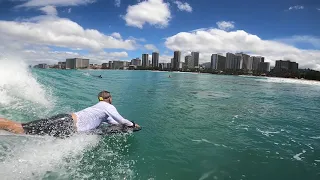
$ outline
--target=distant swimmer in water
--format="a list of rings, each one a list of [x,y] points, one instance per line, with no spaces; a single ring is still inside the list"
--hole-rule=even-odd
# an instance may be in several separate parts
[[[168,77],[171,78],[170,74]]]
[[[92,76],[100,78],[102,78],[102,75],[96,76],[97,75],[92,75]]]
[[[137,129],[142,128],[137,124],[132,121],[127,120],[119,114],[116,108],[112,104],[112,97],[110,92],[106,91],[101,91],[98,95],[98,103],[90,107],[84,109],[77,112],[65,114],[59,114],[55,116],[25,123],[21,123],[2,118],[0,118],[0,130],[5,130],[14,133],[18,134],[41,135],[47,135],[57,137],[66,137],[78,132],[89,132],[96,129],[101,125],[105,123],[113,125],[123,125],[133,129]]]

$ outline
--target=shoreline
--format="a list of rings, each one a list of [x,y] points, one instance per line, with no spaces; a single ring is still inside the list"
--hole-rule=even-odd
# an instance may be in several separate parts
[[[144,71],[159,72],[176,73],[182,73],[199,74],[204,74],[221,75],[232,76],[249,77],[254,77],[263,78],[261,77],[269,78],[282,79],[286,79],[309,82],[315,82],[320,83],[320,80],[305,79],[293,78],[287,77],[289,78],[283,77],[269,76],[265,76],[247,75],[243,74],[239,75],[231,74],[216,74],[208,72],[202,72],[180,71],[176,71],[158,70],[152,70],[134,69],[62,69],[52,68],[48,68],[46,69],[55,70],[103,70],[103,71],[107,70],[111,70],[130,71]],[[41,69],[40,67],[39,69]]]

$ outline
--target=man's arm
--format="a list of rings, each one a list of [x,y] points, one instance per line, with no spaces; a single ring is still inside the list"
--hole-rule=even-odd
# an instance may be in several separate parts
[[[130,121],[122,117],[118,112],[116,108],[112,105],[109,107],[108,108],[108,114],[116,121],[120,124],[124,124],[128,126],[133,126],[133,123]]]
[[[109,116],[107,119],[107,123],[110,124],[114,125],[118,125],[119,123],[113,119],[113,118]]]

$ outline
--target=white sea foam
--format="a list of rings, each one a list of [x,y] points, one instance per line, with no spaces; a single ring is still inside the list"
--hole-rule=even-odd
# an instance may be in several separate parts
[[[99,141],[99,136],[91,136],[79,135],[64,139],[57,139],[50,137],[34,138],[36,137],[20,137],[11,135],[13,136],[0,136],[1,142],[5,143],[6,148],[8,148],[6,152],[2,152],[0,154],[7,153],[0,165],[1,169],[0,173],[0,177],[4,177],[9,180],[14,179],[42,179],[47,172],[58,170],[65,171],[64,165],[69,166],[76,166],[78,162],[82,159],[82,155],[83,151],[90,147],[95,146]],[[59,172],[59,176],[68,176],[68,172]],[[70,157],[73,161],[67,161]]]
[[[316,139],[320,139],[320,136],[314,136],[312,137],[309,138]]]
[[[273,136],[273,134],[277,134],[281,132],[277,131],[263,131],[258,128],[257,127],[257,131],[262,133],[264,135],[268,137]]]
[[[305,157],[299,157],[307,151],[303,150],[302,152],[297,154],[293,156],[293,158],[299,161],[303,160],[301,159]]]
[[[0,71],[0,106],[9,106],[7,105],[19,107],[24,105],[24,100],[30,101],[48,107],[52,105],[52,100],[53,100],[43,86],[38,83],[36,78],[31,74],[27,65],[23,61],[16,57],[5,57],[0,54],[0,64],[1,62]]]
[[[311,85],[316,86],[320,86],[320,82],[316,81],[308,80],[295,79],[283,78],[267,77],[266,79],[256,79],[256,81],[261,81],[275,83],[285,83],[296,84]]]
[[[227,148],[229,147],[223,144],[217,144],[210,141],[206,139],[198,139],[200,140],[195,139],[191,139],[191,141],[201,143],[202,142],[210,144],[214,144],[212,145],[219,147],[223,147]]]
[[[202,139],[200,140],[192,140],[192,141],[196,142],[200,142],[213,143],[206,139]]]
[[[310,149],[314,150],[314,148],[310,145],[312,144],[306,144],[306,147],[307,145]]]
[[[90,74],[86,72],[84,73],[83,74],[83,75],[88,76],[90,76]]]
[[[202,175],[199,179],[200,180],[204,180],[210,177],[210,175],[214,173],[214,170],[207,172]]]

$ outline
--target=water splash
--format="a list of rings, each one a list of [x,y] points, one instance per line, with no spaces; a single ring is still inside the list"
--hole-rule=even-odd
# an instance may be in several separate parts
[[[51,107],[55,104],[52,103],[53,98],[50,95],[49,91],[44,88],[40,83],[38,83],[36,78],[32,74],[26,63],[22,60],[16,57],[5,57],[2,55],[0,55],[0,63],[2,64],[0,67],[0,95],[1,97],[0,102],[0,106],[6,106],[17,107],[26,106],[24,101],[28,101],[47,107]]]
[[[90,147],[96,146],[99,141],[98,136],[91,136],[79,135],[64,139],[55,139],[57,138],[43,136],[38,138],[29,136],[24,137],[12,135],[13,136],[0,136],[2,144],[2,148],[6,149],[6,151],[1,150],[1,154],[4,160],[0,164],[1,168],[0,177],[6,177],[6,179],[40,179],[42,178],[51,172],[59,172],[59,176],[67,176],[70,170],[80,162],[83,157],[82,153]]]

